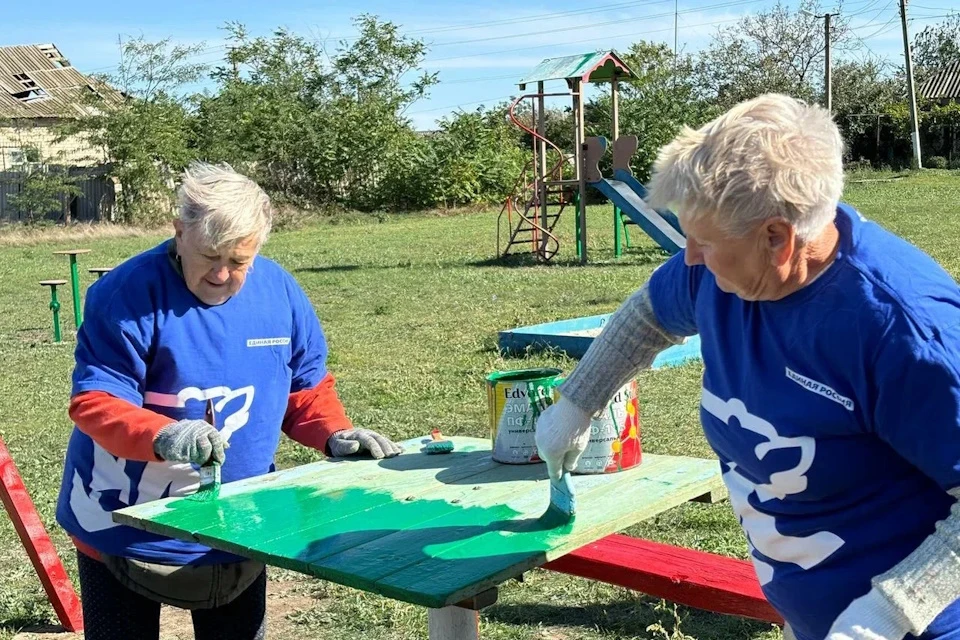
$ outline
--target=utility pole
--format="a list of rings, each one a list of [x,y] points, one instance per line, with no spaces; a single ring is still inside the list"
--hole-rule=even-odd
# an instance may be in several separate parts
[[[832,113],[832,70],[831,21],[832,17],[841,15],[838,13],[826,13],[822,15],[815,15],[808,11],[801,9],[799,12],[814,18],[824,18],[824,24],[825,53],[824,70],[824,104],[826,109]]]
[[[826,110],[832,114],[832,68],[831,45],[831,17],[839,14],[825,13],[823,17],[825,21],[825,56],[824,71],[825,75],[824,84]]]
[[[676,68],[676,63],[678,48],[678,0],[675,0],[674,40],[673,54],[674,56],[674,65]]]
[[[911,123],[911,134],[913,150],[913,168],[918,169],[922,168],[921,154],[916,101],[912,63],[907,24],[906,10],[907,0],[899,0],[902,26],[908,95]]]

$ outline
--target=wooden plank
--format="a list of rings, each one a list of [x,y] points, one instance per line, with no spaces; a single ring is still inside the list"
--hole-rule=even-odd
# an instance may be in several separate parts
[[[348,536],[338,536],[309,542],[308,550],[297,558],[307,564],[306,572],[358,588],[379,593],[392,589],[380,582],[389,576],[422,562],[431,556],[423,549],[435,545],[467,542],[487,532],[503,528],[512,529],[518,526],[512,521],[520,512],[511,504],[516,498],[530,493],[531,471],[538,471],[539,490],[527,499],[539,503],[532,521],[545,511],[548,503],[548,493],[543,465],[499,465],[495,470],[470,478],[473,487],[439,487],[419,501],[394,502],[382,507],[365,522],[390,522],[392,527],[376,531],[374,536],[363,532],[351,531]],[[455,603],[462,598],[445,597],[440,599],[432,592],[428,595],[414,593],[407,596],[426,606],[440,607]],[[654,456],[649,460],[648,473],[654,473],[665,461]],[[603,482],[603,476],[577,478],[586,483]],[[413,510],[416,523],[407,524],[408,515],[403,512]],[[479,587],[462,596],[466,598],[484,589]],[[485,559],[478,570],[483,571],[488,565]],[[465,567],[458,567],[451,573],[462,573]],[[399,592],[395,597],[406,599]],[[493,582],[483,588],[495,586]]]
[[[345,489],[379,482],[385,484],[393,483],[391,472],[397,472],[397,477],[417,474],[426,489],[438,479],[445,482],[459,482],[468,477],[498,466],[489,456],[489,447],[477,447],[477,439],[450,438],[458,445],[454,453],[437,456],[426,456],[418,453],[424,438],[415,438],[401,443],[405,450],[399,457],[378,461],[362,458],[325,460],[255,477],[242,481],[222,484],[218,495],[221,502],[227,498],[263,490],[275,491],[292,487],[310,487],[314,495],[334,494]],[[115,519],[131,526],[144,528],[142,521],[157,519],[171,511],[170,504],[179,498],[170,498],[133,506],[116,512]],[[183,505],[178,504],[177,509],[187,517],[191,504]],[[207,522],[199,526],[215,526],[215,523]],[[126,518],[127,514],[134,515],[132,519]]]
[[[450,604],[490,587],[602,537],[660,513],[700,495],[719,479],[718,474],[707,461],[674,458],[661,461],[666,467],[655,472],[657,479],[638,477],[628,483],[586,482],[577,485],[578,516],[571,525],[556,527],[539,519],[545,508],[546,487],[539,493],[528,492],[507,504],[518,513],[508,522],[500,523],[479,534],[440,544],[435,541],[423,546],[426,556],[422,561],[376,581],[375,592],[402,600],[416,599]],[[604,480],[604,476],[578,477],[585,481]],[[618,475],[631,474],[642,466]],[[353,554],[363,550],[359,548],[347,552]]]
[[[601,539],[544,565],[545,569],[588,578],[628,588],[685,605],[719,613],[742,616],[783,625],[783,619],[764,597],[751,562],[615,534]]]
[[[114,520],[165,535],[188,539],[286,568],[437,609],[460,602],[528,569],[675,505],[720,487],[719,465],[714,461],[646,454],[640,467],[617,474],[574,477],[581,511],[572,528],[556,527],[539,519],[549,504],[545,465],[500,465],[489,459],[489,440],[455,437],[456,454],[426,456],[408,443],[403,455],[385,461],[323,462],[223,486],[218,498],[208,501],[185,498],[167,499],[114,512]]]
[[[72,632],[80,632],[83,628],[82,607],[71,582],[65,571],[55,548],[47,533],[23,483],[20,475],[4,442],[0,438],[0,497],[7,512],[50,601],[63,627]]]
[[[727,499],[728,493],[725,486],[722,486],[710,491],[710,492],[692,499],[693,502],[696,502],[708,504],[714,504]]]

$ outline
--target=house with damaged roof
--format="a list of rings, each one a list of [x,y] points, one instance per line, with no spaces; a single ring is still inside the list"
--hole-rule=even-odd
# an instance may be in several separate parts
[[[120,94],[110,87],[79,72],[53,43],[0,47],[0,177],[0,220],[17,220],[17,214],[10,205],[10,196],[18,193],[23,187],[18,180],[39,165],[56,165],[77,176],[82,195],[64,197],[60,212],[54,211],[46,217],[63,221],[103,219],[105,209],[112,210],[114,183],[109,177],[104,150],[92,144],[84,133],[62,137],[58,126],[89,113],[91,107],[87,94],[108,92],[120,99]]]

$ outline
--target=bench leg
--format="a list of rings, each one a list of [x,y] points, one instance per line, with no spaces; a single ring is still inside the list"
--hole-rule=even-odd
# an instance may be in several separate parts
[[[479,617],[477,611],[456,606],[450,606],[440,609],[428,609],[428,618],[429,640],[479,640]]]

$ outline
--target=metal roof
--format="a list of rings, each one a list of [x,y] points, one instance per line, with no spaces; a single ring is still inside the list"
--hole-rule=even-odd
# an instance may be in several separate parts
[[[938,69],[919,85],[918,90],[920,94],[929,99],[949,99],[960,98],[960,59]]]
[[[83,93],[95,91],[99,83],[77,71],[53,44],[0,47],[0,119],[43,118],[54,118],[75,117],[87,113],[89,108],[83,104]]]
[[[571,79],[578,78],[585,82],[598,82],[609,81],[615,76],[621,78],[635,76],[614,50],[608,50],[554,58],[549,58],[542,61],[517,84],[522,86],[528,83],[559,79]]]

